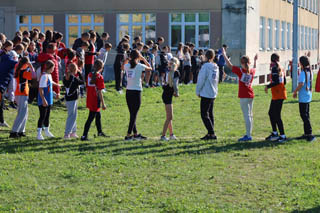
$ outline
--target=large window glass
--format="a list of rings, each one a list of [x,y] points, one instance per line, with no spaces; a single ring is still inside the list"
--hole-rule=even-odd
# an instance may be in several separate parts
[[[282,21],[281,24],[281,49],[284,50],[286,49],[286,41],[285,43],[286,35],[286,22]]]
[[[287,35],[287,49],[291,49],[291,38],[292,32],[291,27],[291,23],[287,23],[287,29],[286,27]]]
[[[259,35],[260,39],[259,37],[260,43],[259,41],[260,45],[260,50],[265,50],[265,19],[264,17],[260,17],[260,37]]]
[[[280,41],[279,37],[280,31],[280,22],[281,21],[277,20],[275,22],[275,49],[279,50],[280,48],[280,44],[279,46]]]
[[[104,32],[104,15],[100,14],[86,14],[82,15],[67,15],[66,18],[66,42],[69,47],[71,47],[76,39],[80,37],[83,32],[87,32],[91,30],[93,30],[101,34]]]
[[[53,16],[51,15],[17,15],[16,22],[16,30],[25,31],[25,30],[29,31],[35,28],[39,29],[40,31],[44,32],[47,30],[53,30]]]
[[[149,40],[155,40],[156,38],[156,15],[154,14],[118,14],[117,17],[117,44],[123,37],[123,36],[127,34],[130,35],[131,39],[135,39],[133,38],[139,36],[141,37],[143,42],[147,42]]]
[[[268,19],[268,50],[273,50],[273,21],[272,19]]]
[[[210,48],[210,13],[206,12],[202,13],[173,13],[169,15],[170,22],[169,37],[169,44],[174,48],[176,48],[180,42],[184,43],[191,42],[195,44],[196,48]]]

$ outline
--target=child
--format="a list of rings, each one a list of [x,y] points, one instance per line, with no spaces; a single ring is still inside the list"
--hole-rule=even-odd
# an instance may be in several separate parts
[[[159,73],[161,85],[163,85],[164,81],[164,78],[167,71],[168,73],[168,61],[166,52],[167,50],[166,46],[165,45],[162,49],[161,53],[160,54],[160,58]]]
[[[17,61],[13,59],[10,55],[10,52],[13,48],[13,43],[8,40],[3,44],[3,48],[1,53],[0,54],[0,127],[9,127],[9,126],[4,120],[3,112],[4,102],[4,94],[7,89],[9,84],[13,77],[14,73],[14,68],[17,62]]]
[[[240,99],[240,103],[246,125],[246,135],[238,140],[238,142],[244,142],[251,141],[252,139],[251,135],[252,131],[253,121],[253,104],[254,92],[252,86],[252,82],[255,74],[256,62],[258,58],[257,54],[254,59],[254,67],[253,69],[249,69],[250,61],[248,56],[242,56],[240,60],[241,66],[241,68],[232,65],[228,57],[227,57],[225,49],[222,48],[222,53],[228,66],[232,71],[234,73],[239,77],[239,85],[238,96]]]
[[[197,82],[196,91],[197,96],[201,98],[200,108],[201,112],[201,117],[204,124],[208,132],[205,136],[200,139],[202,140],[217,140],[214,130],[214,120],[213,111],[214,101],[217,96],[218,92],[218,83],[219,75],[218,68],[217,64],[213,62],[215,55],[214,50],[210,49],[205,54],[207,61],[202,67],[199,73]]]
[[[98,59],[94,62],[94,66],[93,68],[94,72],[89,73],[89,74],[86,80],[87,90],[87,107],[89,110],[89,115],[87,121],[86,121],[83,134],[81,138],[82,141],[88,141],[88,133],[92,122],[95,118],[98,135],[98,136],[105,137],[107,136],[102,132],[101,119],[100,106],[102,103],[102,109],[105,111],[106,107],[103,96],[102,91],[105,88],[104,81],[102,74],[104,65],[102,61]]]
[[[137,132],[136,123],[137,116],[141,103],[142,81],[145,71],[151,71],[152,69],[150,65],[147,61],[141,54],[138,50],[132,50],[130,54],[130,60],[128,64],[125,64],[124,69],[126,73],[128,84],[127,82],[126,99],[127,103],[130,114],[130,119],[127,134],[128,135],[124,137],[126,141],[135,140],[143,140],[148,139]],[[141,60],[144,64],[139,63]],[[133,131],[134,135],[131,135]]]
[[[60,87],[60,85],[55,83],[52,78],[51,72],[52,73],[53,72],[55,68],[55,64],[52,60],[48,60],[45,64],[44,69],[44,71],[40,78],[39,87],[38,104],[40,115],[38,122],[37,137],[38,140],[44,140],[43,136],[42,135],[42,128],[44,127],[46,137],[52,138],[55,136],[50,132],[49,127],[49,122],[51,106],[53,105],[53,85]]]
[[[149,51],[150,47],[146,45],[145,46],[144,44],[143,49],[141,53],[143,57],[147,60],[150,65],[153,64],[152,59],[151,53]],[[146,84],[145,85],[146,88],[150,88],[148,87],[153,85],[149,85],[150,80],[151,76],[151,72],[147,72],[149,73],[146,73],[145,80]]]
[[[110,51],[112,47],[112,44],[108,42],[106,43],[105,43],[104,47],[99,50],[100,54],[99,53],[98,59],[102,60],[102,61],[105,65],[107,60],[108,54]]]
[[[16,99],[18,106],[18,113],[13,125],[9,138],[14,138],[26,136],[25,134],[25,130],[26,124],[28,117],[28,97],[29,93],[28,80],[32,80],[32,72],[34,72],[34,68],[30,62],[28,57],[23,57],[16,66],[15,71],[14,77],[16,80],[16,88],[15,93]]]
[[[77,59],[80,60],[84,61],[85,59],[85,53],[88,49],[89,45],[89,42],[85,41],[86,42],[82,42],[80,47],[78,49],[77,47],[76,53]]]
[[[179,71],[177,71],[177,70],[179,66],[179,61],[178,59],[174,57],[169,62],[169,71],[166,76],[166,80],[163,89],[162,99],[164,104],[165,104],[166,114],[166,120],[164,124],[162,135],[160,139],[160,140],[164,141],[168,141],[168,138],[166,138],[166,133],[168,128],[169,128],[170,134],[170,140],[176,140],[176,136],[173,133],[172,118],[173,120],[173,113],[172,98],[173,96],[178,97],[179,95],[178,89],[179,79]]]
[[[309,113],[310,109],[310,103],[312,100],[312,84],[313,76],[312,72],[310,68],[310,64],[309,60],[307,56],[303,56],[299,58],[299,59],[301,70],[299,77],[299,83],[293,94],[293,98],[297,98],[297,94],[299,91],[299,107],[301,119],[303,120],[304,126],[304,135],[299,138],[300,139],[305,139],[310,142],[314,141],[316,137],[312,135],[312,129],[310,121],[310,117]]]
[[[184,72],[184,76],[182,77],[184,81],[185,84],[188,84],[193,83],[192,78],[193,80],[193,76],[191,70],[191,59],[190,48],[187,46],[185,46],[183,50],[184,56],[183,66]]]
[[[77,133],[76,135],[77,127],[76,123],[77,115],[78,101],[77,101],[79,97],[79,86],[83,84],[84,84],[84,82],[81,74],[81,70],[80,68],[79,70],[77,65],[71,62],[68,66],[67,72],[63,80],[63,83],[66,89],[66,93],[65,97],[66,101],[66,105],[68,110],[68,117],[66,123],[65,134],[64,138],[67,139],[74,138],[78,138]],[[78,71],[79,73],[81,75],[78,75]]]
[[[272,131],[271,135],[266,138],[266,140],[271,141],[283,142],[286,141],[286,138],[284,130],[283,123],[281,117],[281,113],[283,102],[287,97],[286,88],[285,89],[286,79],[284,70],[280,67],[279,62],[280,58],[278,54],[276,53],[275,53],[271,55],[271,83],[265,87],[265,92],[267,93],[269,88],[271,88],[272,96],[272,98],[269,111],[269,115],[272,127]],[[277,131],[277,127],[278,127],[280,133],[280,137]]]
[[[156,68],[156,60],[157,56],[158,46],[153,46],[151,50],[151,54],[150,55],[152,63],[153,64],[149,64],[152,66],[151,76],[149,84],[152,86],[159,86],[159,81],[158,83],[159,78],[159,74]]]

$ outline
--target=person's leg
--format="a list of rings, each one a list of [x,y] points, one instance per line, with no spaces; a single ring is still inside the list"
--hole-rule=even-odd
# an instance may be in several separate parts
[[[87,120],[85,124],[84,129],[83,136],[86,137],[87,137],[91,124],[95,117],[96,112],[89,111],[88,119]]]
[[[17,101],[18,99],[18,114],[16,120],[18,120],[15,129],[12,130],[12,132],[23,133],[25,132],[26,123],[28,118],[28,96],[18,96]],[[16,121],[15,122],[16,124]]]
[[[13,125],[12,128],[11,132],[15,133],[19,133],[18,132],[20,128],[20,124],[21,126],[24,116],[24,114],[23,114],[25,110],[23,108],[24,106],[22,102],[22,98],[21,97],[23,96],[18,96],[16,97],[17,105],[17,115]]]
[[[49,127],[50,123],[49,121],[50,117],[51,106],[47,106],[49,107],[46,107],[46,112],[44,120],[44,127],[47,128]]]
[[[184,66],[184,74],[185,72],[184,76],[185,74],[184,79],[184,83],[187,84],[189,83],[189,78],[190,70],[190,66]]]
[[[285,135],[283,123],[281,116],[281,114],[283,103],[284,100],[282,98],[281,100],[277,100],[276,103],[276,109],[275,113],[276,119],[276,123],[278,127],[280,134],[281,135]]]
[[[167,104],[165,105],[166,115],[166,120],[164,124],[162,135],[163,136],[165,136],[168,128],[169,127],[170,134],[172,135],[173,133],[172,129],[172,125],[169,125],[173,123],[171,122],[172,120],[173,114],[172,116],[173,112],[172,114],[172,104]]]
[[[76,100],[74,104],[73,110],[74,108],[73,115],[73,123],[71,133],[74,133],[74,135],[77,131],[77,116],[78,112],[77,114],[78,110],[78,100]]]
[[[66,121],[65,134],[65,135],[69,135],[72,131],[74,118],[74,101],[66,101],[66,105],[68,112],[68,116]]]
[[[47,108],[42,106],[43,105],[39,106],[38,105],[39,110],[39,114],[40,114],[38,121],[38,128],[41,128],[41,130],[44,125],[44,121],[46,116],[47,110]]]
[[[95,122],[98,134],[101,133],[102,133],[101,117],[101,112],[96,112],[95,117]]]
[[[4,98],[2,93],[0,91],[0,123],[4,123],[3,109],[4,103]]]
[[[114,66],[115,82],[115,86],[117,91],[121,90],[120,89],[120,85],[121,73],[121,68],[117,66]]]
[[[245,122],[246,130],[246,134],[249,138],[251,135],[251,124],[249,112],[249,102],[248,98],[240,98],[240,103],[243,114],[243,115]]]
[[[276,102],[273,100],[272,99],[270,104],[269,111],[269,116],[272,128],[272,130],[274,133],[277,132],[277,125],[276,120],[275,116],[276,118],[276,112],[275,114],[276,108]]]
[[[146,85],[149,86],[149,84],[151,76],[151,72],[146,72],[145,79]],[[152,84],[151,85],[152,87]]]
[[[310,135],[312,134],[312,130],[310,122],[309,111],[309,103],[299,103],[299,105],[300,115],[304,123],[304,134],[306,135]]]
[[[130,114],[130,120],[127,134],[130,135],[131,135],[133,130],[134,134],[137,134],[136,123],[137,114],[140,107],[141,101],[141,92],[140,94],[136,93],[138,91],[133,91],[127,90],[126,95],[126,99],[128,107]]]
[[[253,125],[253,106],[254,100],[255,99],[251,98],[248,100],[249,114],[249,130],[250,136],[252,135]]]
[[[204,124],[207,130],[209,135],[214,135],[213,125],[209,115],[209,111],[211,106],[213,102],[213,100],[208,98],[205,98],[201,97],[201,101],[200,105],[201,111],[201,117]]]

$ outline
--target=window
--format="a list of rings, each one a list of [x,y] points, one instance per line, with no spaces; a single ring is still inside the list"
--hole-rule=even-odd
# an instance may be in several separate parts
[[[268,19],[268,50],[273,50],[273,21],[272,19]]]
[[[304,26],[300,26],[300,49],[303,50],[304,48]]]
[[[291,28],[291,24],[289,23],[287,23],[287,29],[286,27],[287,37],[287,49],[291,49],[291,34],[292,36]]]
[[[130,35],[131,39],[134,39],[134,37],[141,36],[143,42],[145,42],[149,40],[155,40],[156,38],[156,15],[154,14],[118,14],[117,17],[117,44],[126,34]]]
[[[286,35],[286,22],[282,21],[281,24],[281,49],[284,50],[286,49],[286,45],[285,41],[286,37],[285,39]]]
[[[309,49],[312,49],[312,38],[313,40],[312,35],[312,30],[313,29],[309,28],[309,38],[308,42],[309,40],[308,45]]]
[[[210,14],[206,12],[203,13],[173,13],[169,15],[170,22],[169,37],[169,42],[172,47],[177,47],[180,42],[186,43],[191,42],[195,44],[196,48],[210,48]]]
[[[280,21],[278,20],[276,20],[275,29],[275,49],[278,49],[276,50],[280,49],[280,44],[279,46],[280,38],[279,40],[280,26]]]
[[[91,30],[93,30],[101,34],[104,32],[104,15],[100,14],[85,14],[83,15],[66,15],[66,42],[69,47],[71,47],[76,39],[80,37],[82,33],[87,32]]]
[[[53,16],[49,15],[43,16],[39,15],[33,16],[35,15],[30,16],[32,15],[25,16],[27,15],[17,15],[16,20],[16,30],[25,31],[25,30],[29,31],[35,28],[39,29],[40,31],[44,32],[48,30],[53,30]]]
[[[264,50],[265,48],[265,19],[264,17],[260,17],[260,50]]]

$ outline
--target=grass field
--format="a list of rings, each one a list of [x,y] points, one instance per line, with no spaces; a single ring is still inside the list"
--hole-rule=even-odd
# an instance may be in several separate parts
[[[0,129],[0,212],[301,212],[320,212],[320,145],[318,141],[311,143],[292,139],[303,135],[303,126],[299,114],[298,104],[289,93],[289,99],[285,101],[282,114],[287,136],[291,139],[283,145],[264,141],[271,131],[268,115],[271,94],[265,94],[262,86],[255,86],[253,143],[238,143],[237,139],[245,134],[244,123],[237,94],[237,84],[222,84],[219,88],[219,95],[215,102],[215,129],[219,141],[199,141],[206,132],[200,117],[199,99],[195,94],[195,86],[189,85],[180,87],[181,96],[174,100],[174,131],[179,141],[159,142],[165,115],[164,106],[161,100],[162,88],[146,89],[143,93],[142,103],[137,123],[138,131],[152,139],[145,141],[123,142],[127,129],[129,116],[124,95],[118,95],[109,84],[105,96],[108,109],[102,113],[103,130],[110,138],[93,138],[96,133],[94,124],[89,133],[90,142],[83,142],[74,140],[68,141],[62,140],[67,112],[64,106],[55,106],[51,116],[51,130],[58,137],[52,140],[40,141],[35,140],[38,109],[33,104],[29,109],[29,120],[27,124],[27,137],[20,140],[8,139],[9,129]],[[315,135],[320,135],[319,127],[320,123],[319,106],[320,95],[315,93],[311,105],[311,120]],[[85,107],[85,100],[81,100],[78,121],[79,136],[81,135],[88,113]],[[5,111],[6,122],[12,125],[16,114],[15,110]],[[289,92],[292,85],[286,85]]]

